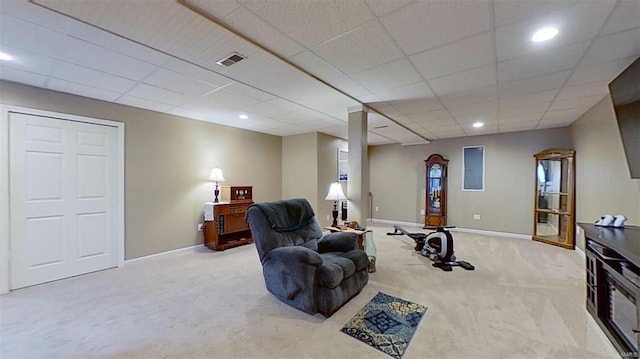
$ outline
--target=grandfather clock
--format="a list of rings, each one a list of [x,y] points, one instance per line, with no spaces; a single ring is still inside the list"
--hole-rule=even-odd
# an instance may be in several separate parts
[[[449,160],[445,159],[440,154],[433,154],[425,160],[426,168],[426,198],[425,221],[425,226],[444,226],[447,224],[446,219],[447,170]]]

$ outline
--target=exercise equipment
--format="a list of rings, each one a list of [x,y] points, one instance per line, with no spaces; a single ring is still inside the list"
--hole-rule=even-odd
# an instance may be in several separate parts
[[[406,235],[411,238],[416,242],[415,250],[433,261],[432,266],[447,271],[452,271],[454,266],[459,266],[467,270],[475,270],[474,266],[468,262],[464,261],[456,261],[453,243],[453,235],[446,229],[451,228],[455,228],[455,226],[422,227],[425,229],[435,229],[435,231],[427,234],[423,233],[410,233],[398,225],[394,225],[394,232],[387,233],[387,235]]]

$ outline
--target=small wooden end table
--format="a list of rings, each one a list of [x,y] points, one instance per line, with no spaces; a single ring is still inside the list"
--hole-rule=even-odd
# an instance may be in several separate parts
[[[367,232],[371,232],[371,230],[358,230],[347,227],[333,227],[329,226],[331,227],[324,227],[324,229],[328,230],[331,232],[340,232],[355,233],[357,237],[357,244],[359,249],[364,250],[364,239],[365,235]]]

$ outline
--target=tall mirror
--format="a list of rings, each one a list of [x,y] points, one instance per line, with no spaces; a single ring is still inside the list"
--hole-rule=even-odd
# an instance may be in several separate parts
[[[539,241],[567,248],[574,249],[575,227],[575,151],[555,148],[550,148],[535,155],[535,194],[533,239]]]

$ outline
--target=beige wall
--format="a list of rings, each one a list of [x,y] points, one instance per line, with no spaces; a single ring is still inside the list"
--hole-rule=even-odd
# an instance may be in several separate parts
[[[333,220],[331,215],[333,208],[333,201],[324,200],[327,194],[331,183],[337,181],[338,175],[338,149],[344,150],[348,150],[348,142],[343,139],[321,133],[318,133],[318,146],[317,150],[318,164],[318,183],[317,204],[316,210],[319,223],[323,226],[327,226],[331,224]],[[343,191],[347,196],[347,186],[343,184]],[[340,223],[340,212],[337,219]],[[331,220],[327,220],[327,216],[331,216]]]
[[[535,168],[533,154],[550,147],[570,147],[568,128],[554,129],[438,140],[425,145],[406,146],[394,145],[371,146],[369,150],[370,156],[371,190],[373,197],[373,218],[420,223],[424,223],[424,216],[420,215],[420,211],[425,205],[425,169],[424,160],[433,153],[438,153],[449,159],[448,176],[448,195],[447,224],[460,227],[511,233],[532,234]],[[485,146],[485,191],[462,191],[462,147],[477,145]],[[481,220],[473,220],[473,214],[480,214]],[[375,211],[376,205],[380,211]]]
[[[640,179],[631,179],[618,126],[610,97],[607,96],[570,126],[570,134],[576,153],[576,194],[576,217],[578,222],[593,222],[604,214],[623,214],[628,218],[627,224],[640,225]]]
[[[282,199],[297,198],[306,198],[315,210],[317,206],[318,176],[317,155],[317,132],[305,134],[288,136],[282,138]]]
[[[1,102],[6,104],[109,120],[125,123],[125,255],[128,259],[204,243],[202,233],[196,232],[197,224],[202,221],[203,203],[212,200],[213,183],[207,181],[210,168],[217,166],[223,167],[226,185],[253,185],[255,201],[277,200],[281,198],[282,181],[281,158],[281,137],[233,128],[86,98],[7,82],[0,81]]]
[[[324,200],[329,189],[330,183],[337,180],[337,148],[347,149],[347,141],[342,139],[321,133],[314,132],[306,134],[287,136],[282,138],[282,198],[306,198],[315,210],[317,219],[321,226],[331,225],[332,219],[327,221],[327,215],[331,215],[333,202]]]

